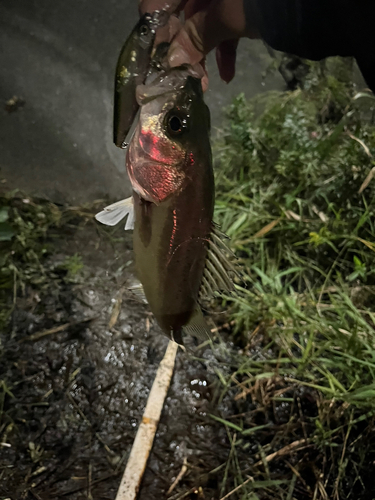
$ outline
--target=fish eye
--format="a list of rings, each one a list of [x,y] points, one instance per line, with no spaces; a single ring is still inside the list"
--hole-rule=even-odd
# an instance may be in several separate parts
[[[182,123],[179,117],[175,116],[171,116],[168,124],[170,129],[173,133],[180,133],[182,130]]]
[[[146,24],[142,24],[144,25],[141,25],[139,30],[139,34],[144,37],[148,35],[150,30],[149,29],[148,25]]]
[[[181,116],[177,113],[172,111],[167,115],[166,124],[167,132],[172,136],[176,136],[180,135],[186,130],[187,126],[186,118]]]

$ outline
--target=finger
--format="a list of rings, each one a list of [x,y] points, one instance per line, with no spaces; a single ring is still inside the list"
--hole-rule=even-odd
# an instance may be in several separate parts
[[[192,68],[196,75],[195,74],[196,77],[201,79],[201,83],[203,92],[205,92],[208,88],[208,75],[205,66],[205,62],[204,60],[200,62],[202,63],[197,63],[192,66]]]
[[[185,5],[187,0],[141,0],[139,4],[139,11],[142,16],[145,13],[151,13],[158,10],[164,10],[171,14],[175,13],[183,9]]]
[[[202,76],[201,83],[203,92],[206,92],[208,88],[209,81],[208,79],[208,75],[206,71],[203,77]]]
[[[219,0],[210,3],[206,9],[195,13],[191,18],[186,21],[184,29],[180,30],[171,45],[169,53],[169,61],[172,67],[185,63],[193,63],[198,62],[209,52],[223,41],[247,36],[247,32],[244,12],[243,7],[243,0]]]
[[[235,74],[235,69],[236,53],[238,45],[239,39],[233,40],[227,40],[220,43],[216,49],[216,59],[221,79],[228,83],[234,78]]]
[[[154,45],[156,46],[163,42],[170,42],[175,36],[177,32],[181,29],[182,25],[180,21],[176,16],[172,15],[169,19],[168,23],[164,26],[160,28],[156,31],[156,35]]]
[[[171,44],[168,54],[168,60],[171,67],[175,67],[184,64],[195,64],[202,60],[204,56],[203,49],[198,40],[193,43],[190,36],[184,26],[177,34]]]
[[[188,0],[184,8],[185,20],[189,19],[190,18],[199,11],[206,10],[211,2],[216,1],[214,0]]]
[[[208,75],[206,67],[206,59],[204,58],[205,59],[201,60],[199,64],[202,66],[204,74],[201,80],[202,88],[205,93],[208,88],[208,84],[209,82]]]

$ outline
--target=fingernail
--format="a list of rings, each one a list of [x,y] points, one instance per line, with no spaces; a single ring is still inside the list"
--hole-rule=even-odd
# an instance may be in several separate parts
[[[168,60],[171,67],[175,67],[179,66],[183,64],[189,63],[189,57],[186,51],[182,49],[182,47],[178,45],[174,47],[172,46],[168,54]]]

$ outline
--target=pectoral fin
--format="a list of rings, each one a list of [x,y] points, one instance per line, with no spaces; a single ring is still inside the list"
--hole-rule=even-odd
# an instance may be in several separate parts
[[[123,219],[127,216],[127,220],[125,226],[125,230],[129,230],[134,229],[134,215],[133,196],[110,205],[105,208],[95,216],[96,220],[106,225],[114,226]]]

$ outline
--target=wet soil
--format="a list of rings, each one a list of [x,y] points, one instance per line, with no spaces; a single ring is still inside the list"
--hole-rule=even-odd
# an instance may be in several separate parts
[[[131,238],[114,241],[98,233],[95,225],[91,223],[82,228],[73,228],[65,234],[55,234],[54,246],[59,250],[52,258],[55,262],[79,252],[85,266],[82,274],[75,280],[60,281],[60,285],[41,292],[31,287],[19,292],[10,331],[1,335],[0,379],[3,383],[3,410],[0,422],[0,433],[4,444],[0,449],[0,498],[53,500],[58,499],[114,499],[147,399],[158,365],[169,341],[161,334],[146,307],[123,294],[120,312],[114,326],[109,329],[109,322],[118,303],[119,291],[132,277]],[[205,499],[218,498],[218,486],[222,473],[207,474],[225,461],[229,452],[229,445],[224,426],[212,420],[208,414],[217,411],[216,385],[218,381],[213,369],[215,362],[211,350],[203,350],[196,353],[200,360],[179,349],[173,378],[139,496],[141,500],[162,499],[178,474],[186,457],[189,465],[188,472],[173,491],[172,496],[191,491],[185,498],[200,498],[199,487],[203,487]],[[69,323],[60,330],[32,341],[34,334]]]

